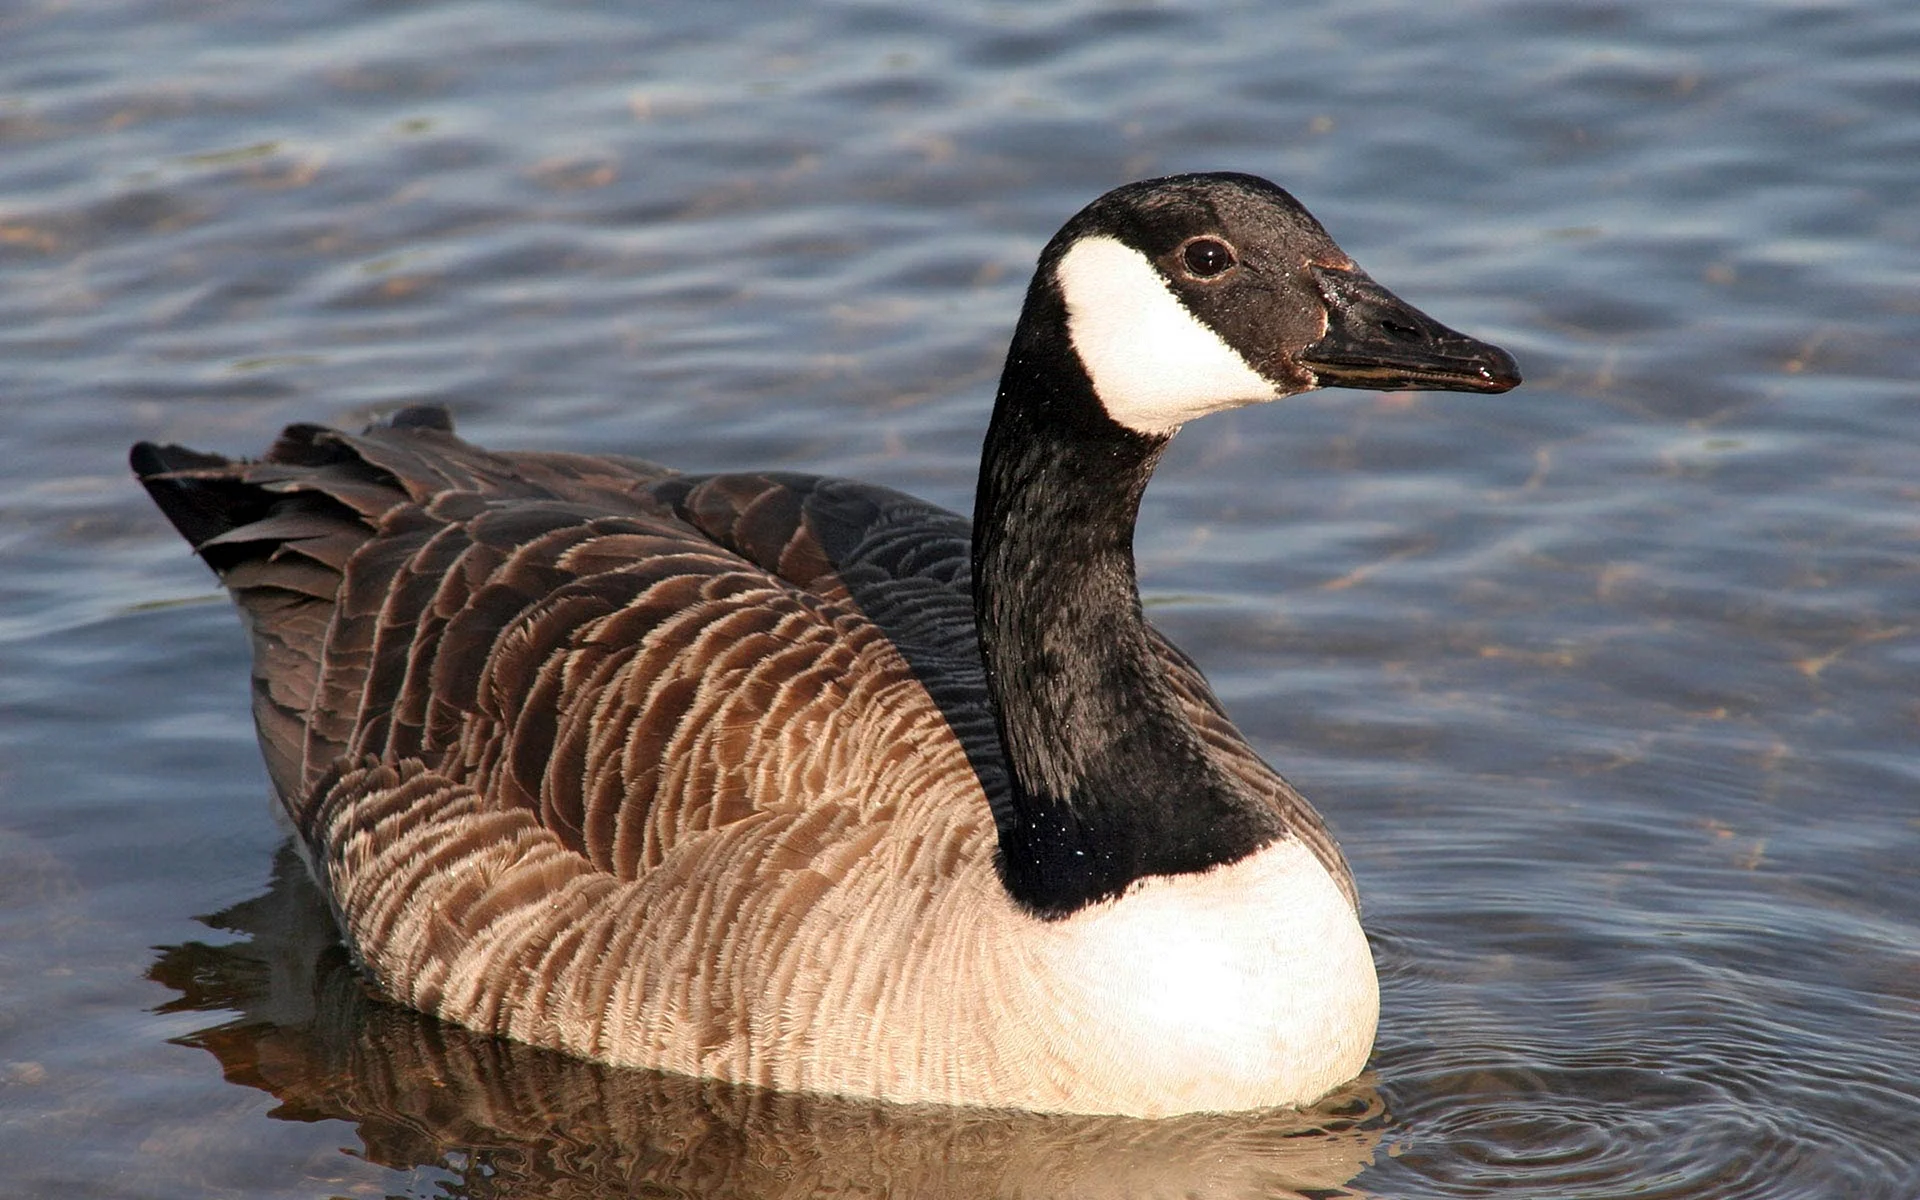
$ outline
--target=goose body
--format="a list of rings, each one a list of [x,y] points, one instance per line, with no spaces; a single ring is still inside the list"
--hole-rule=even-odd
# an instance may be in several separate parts
[[[1204,174],[1128,185],[1089,205],[1047,245],[1026,300],[986,441],[974,522],[872,484],[790,473],[685,475],[632,458],[483,450],[457,438],[443,410],[414,408],[359,434],[295,425],[257,462],[142,443],[132,464],[158,505],[234,594],[254,643],[254,711],[269,775],[355,955],[397,1000],[471,1027],[599,1060],[766,1086],[925,1102],[1144,1116],[1310,1102],[1360,1072],[1372,1045],[1379,1001],[1349,870],[1319,816],[1237,733],[1196,667],[1142,619],[1130,550],[1139,497],[1170,434],[1192,416],[1328,385],[1502,391],[1518,382],[1511,358],[1426,319],[1362,274],[1289,195],[1254,177]]]

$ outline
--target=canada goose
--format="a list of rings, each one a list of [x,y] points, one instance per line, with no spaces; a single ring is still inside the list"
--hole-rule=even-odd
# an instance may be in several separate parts
[[[458,439],[444,410],[413,407],[358,435],[296,424],[256,463],[141,443],[131,463],[156,503],[235,596],[252,638],[255,719],[270,776],[356,956],[388,995],[459,1024],[604,1061],[753,1084],[896,1100],[1145,1116],[1309,1103],[1362,1070],[1376,1029],[1377,986],[1348,868],[1317,812],[1245,744],[1194,665],[1143,620],[1130,545],[1140,496],[1171,434],[1191,417],[1327,386],[1502,392],[1519,383],[1509,355],[1438,324],[1371,281],[1288,193],[1255,176],[1209,173],[1135,183],[1108,193],[1071,219],[1043,250],[1016,329],[984,447],[974,522],[879,486],[792,473],[684,475],[632,458],[486,451]]]

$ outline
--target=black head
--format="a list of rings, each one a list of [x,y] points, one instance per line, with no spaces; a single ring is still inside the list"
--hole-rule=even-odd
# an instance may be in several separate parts
[[[1030,303],[1064,314],[1068,340],[1108,416],[1136,433],[1165,434],[1200,414],[1328,386],[1501,392],[1519,383],[1516,365],[1503,350],[1449,329],[1394,296],[1362,272],[1291,195],[1268,181],[1249,175],[1222,173],[1177,176],[1126,185],[1102,196],[1067,223],[1043,253]]]

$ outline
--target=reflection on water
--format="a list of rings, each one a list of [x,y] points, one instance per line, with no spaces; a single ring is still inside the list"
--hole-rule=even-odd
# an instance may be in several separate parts
[[[336,939],[327,905],[291,849],[281,850],[269,892],[206,919],[208,924],[250,937],[224,947],[195,942],[164,948],[149,975],[181,995],[165,1012],[240,1013],[177,1039],[213,1053],[230,1081],[267,1091],[281,1103],[273,1115],[292,1122],[342,1118],[355,1124],[368,1159],[400,1171],[426,1166],[447,1171],[446,1194],[475,1197],[665,1194],[690,1197],[936,1196],[1053,1197],[1326,1197],[1352,1194],[1344,1186],[1372,1160],[1387,1119],[1378,1095],[1353,1084],[1304,1114],[1285,1111],[1149,1121],[878,1104],[739,1088],[660,1073],[613,1069],[463,1030],[373,998]]]

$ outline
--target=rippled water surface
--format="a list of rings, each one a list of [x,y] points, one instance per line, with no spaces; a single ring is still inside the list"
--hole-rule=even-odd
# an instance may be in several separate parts
[[[763,17],[739,6],[17,1],[0,21],[0,1195],[1179,1194],[1422,1197],[1889,1197],[1920,1196],[1920,84],[1920,9],[1910,4],[1499,0],[1452,5],[820,4]],[[1506,397],[1321,392],[1188,428],[1146,500],[1139,551],[1153,616],[1205,665],[1244,729],[1325,811],[1354,863],[1383,976],[1384,1026],[1371,1072],[1313,1112],[1138,1124],[806,1102],[592,1067],[465,1034],[371,1001],[331,944],[325,911],[282,850],[248,722],[243,638],[228,605],[124,473],[124,447],[139,437],[254,453],[290,420],[358,421],[412,399],[450,403],[469,437],[503,446],[622,450],[693,468],[780,466],[862,475],[965,509],[998,363],[1037,247],[1077,206],[1124,179],[1212,167],[1257,171],[1290,186],[1376,277],[1441,319],[1511,348],[1529,381]]]

